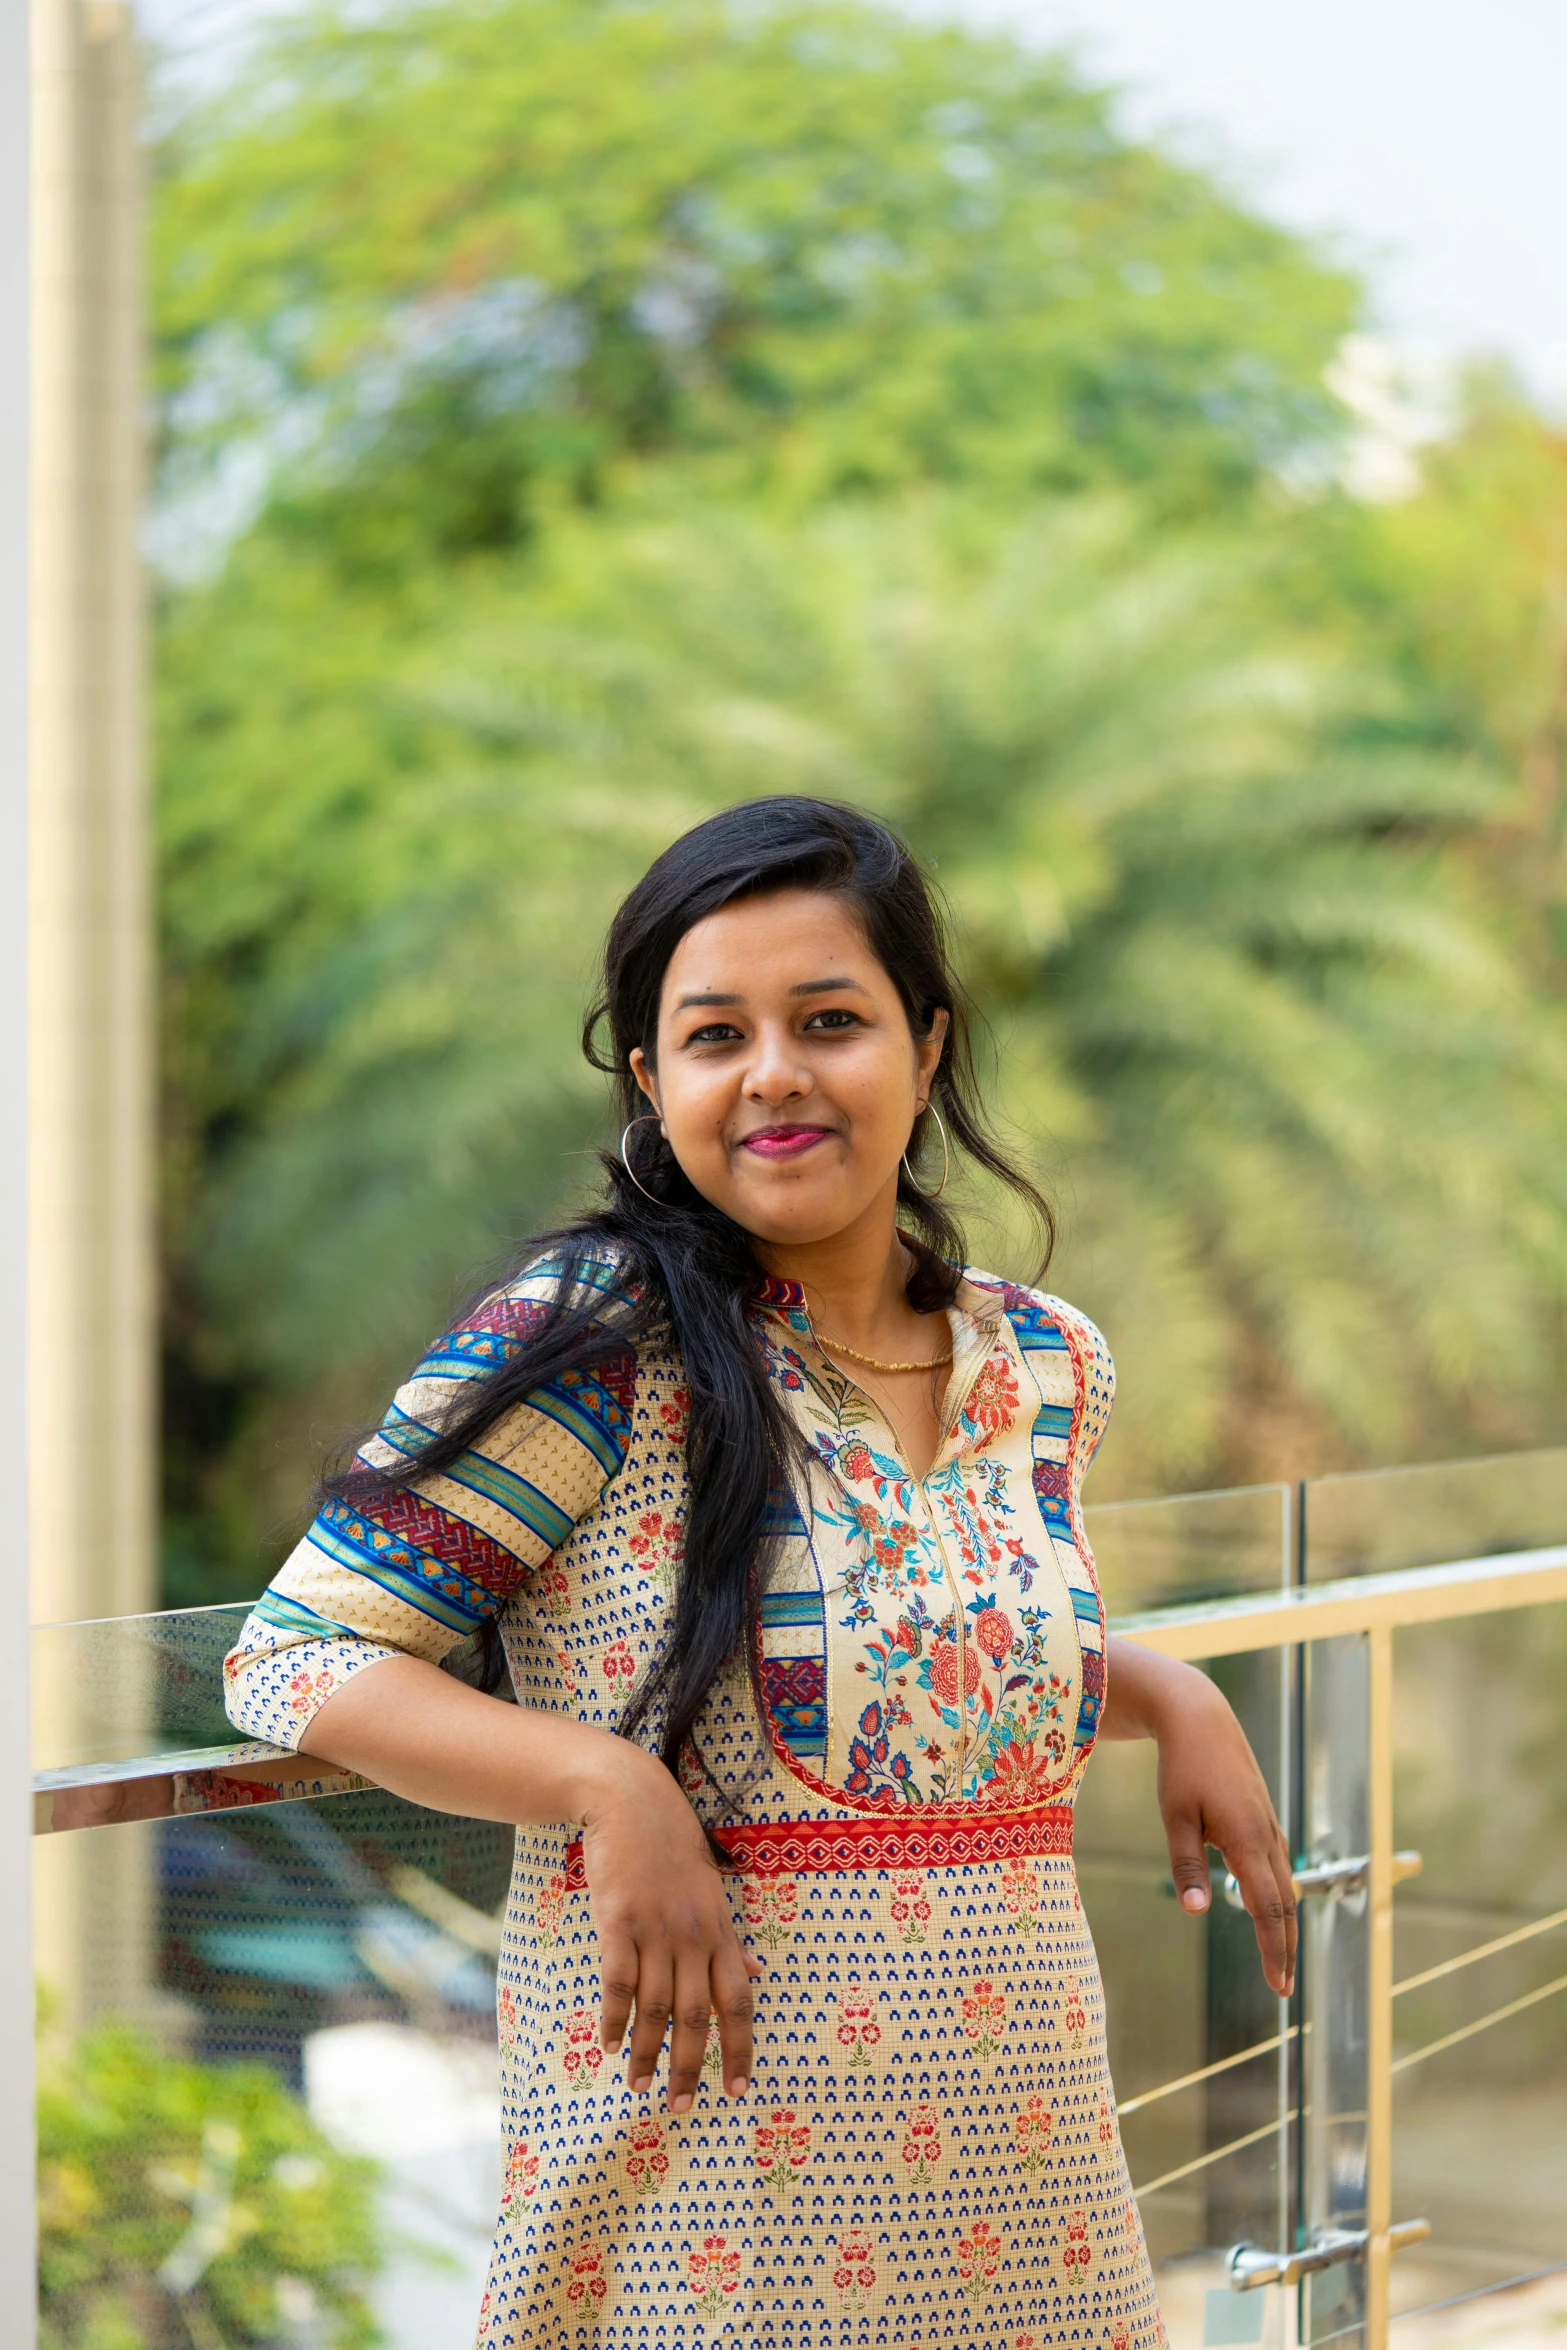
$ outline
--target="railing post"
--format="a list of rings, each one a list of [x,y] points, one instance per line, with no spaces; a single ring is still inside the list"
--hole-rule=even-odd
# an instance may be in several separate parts
[[[0,1486],[6,1505],[0,1528],[0,1864],[5,1890],[0,1907],[0,2340],[11,2350],[29,2350],[36,2337],[36,2259],[33,2104],[34,2013],[30,1892],[31,1854],[26,1443],[26,1029],[29,495],[29,292],[30,60],[29,15],[24,0],[12,0],[0,13],[0,1105]]]
[[[1369,1632],[1369,1921],[1367,2047],[1366,2224],[1368,2230],[1366,2296],[1366,2350],[1386,2350],[1388,2338],[1392,2174],[1393,1876],[1393,1631],[1385,1624]]]

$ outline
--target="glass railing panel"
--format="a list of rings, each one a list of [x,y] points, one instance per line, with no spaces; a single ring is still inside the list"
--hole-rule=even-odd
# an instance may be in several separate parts
[[[366,2288],[395,2349],[467,2350],[484,2247],[499,2199],[492,1978],[510,1841],[507,1830],[440,1817],[372,1791],[39,1838],[39,1971],[65,2019],[87,2012],[130,2014],[164,2056],[214,2068],[256,2063],[334,2162],[374,2148],[376,2220],[398,2252]],[[1111,2058],[1126,2148],[1176,2350],[1256,2338],[1234,2328],[1265,2316],[1271,2342],[1285,2295],[1231,2296],[1221,2264],[1230,2245],[1290,2241],[1299,2073],[1285,2015],[1263,1985],[1248,1921],[1219,1895],[1207,1920],[1189,1920],[1174,1900],[1154,1792],[1151,1748],[1102,1744],[1079,1804],[1078,1869],[1106,1985]],[[1567,2258],[1567,1989],[1531,1996],[1567,1972],[1567,1919],[1408,1993],[1398,2003],[1399,2125],[1396,2217],[1428,2216],[1433,2241],[1394,2264],[1396,2307],[1409,2311]],[[1567,1680],[1567,1607],[1419,1628],[1398,1635],[1398,1843],[1425,1853],[1425,1874],[1399,1889],[1397,1973],[1418,1974],[1567,1906],[1567,1793],[1559,1695]],[[245,1611],[227,1608],[111,1625],[48,1627],[40,1636],[40,1687],[62,1716],[41,1722],[43,1767],[72,1772],[206,1752],[232,1740],[217,1693],[219,1661]],[[1111,1613],[1280,1586],[1291,1579],[1292,1492],[1267,1488],[1091,1512]],[[1292,1667],[1278,1651],[1213,1664],[1245,1723],[1282,1813],[1306,1833],[1291,1739]],[[278,2338],[309,2338],[302,2299]],[[1513,1515],[1526,1543],[1556,1531]],[[1484,2029],[1424,2056],[1419,2053],[1480,2021]],[[1437,2320],[1410,2315],[1398,2346]]]
[[[1242,2239],[1273,2244],[1284,2222],[1289,2158],[1287,2045],[1280,2047],[1281,2010],[1262,1977],[1250,1920],[1223,1897],[1221,1877],[1207,1918],[1190,1919],[1176,1900],[1156,1797],[1154,1751],[1144,1744],[1100,1743],[1078,1804],[1077,1869],[1105,1983],[1110,2055],[1126,2150],[1174,2350],[1196,2350],[1207,2341],[1257,2338],[1222,2329],[1272,2316],[1260,2300],[1238,2311],[1222,2266],[1228,2248]],[[1291,1581],[1294,1488],[1278,1485],[1103,1505],[1085,1513],[1107,1611],[1112,1619],[1208,1599],[1278,1589]],[[1288,1806],[1283,1665],[1272,1655],[1219,1660],[1212,1670],[1236,1705],[1281,1805]]]
[[[1561,1448],[1320,1478],[1309,1481],[1304,1490],[1304,1579],[1314,1582],[1567,1543],[1567,1449]]]
[[[1567,1751],[1562,1694],[1567,1687],[1567,1607],[1560,1605],[1403,1630],[1396,1637],[1396,1842],[1423,1853],[1423,1871],[1396,1894],[1395,1982],[1411,1984],[1395,2000],[1395,2217],[1429,2217],[1432,2239],[1394,2262],[1394,2308],[1407,2310],[1567,2262]],[[1567,2278],[1557,2275],[1514,2305],[1512,2295],[1496,2304],[1496,2325],[1509,2308],[1540,2339],[1567,2318]]]
[[[248,1612],[244,1606],[222,1606],[122,1618],[38,1626],[32,1634],[34,1752],[37,1771],[60,1771],[154,1755],[232,1745],[237,1737],[223,1711],[221,1664]]]
[[[1289,1580],[1294,1487],[1269,1485],[1101,1505],[1084,1513],[1108,1613],[1118,1615],[1277,1587]]]
[[[1247,2297],[1243,2308],[1228,2287],[1223,2258],[1237,2241],[1274,2245],[1287,2225],[1292,2067],[1287,2015],[1262,1978],[1251,1921],[1224,1896],[1222,1873],[1215,1871],[1215,1900],[1205,1919],[1187,1917],[1176,1901],[1155,1790],[1156,1753],[1148,1744],[1117,1742],[1097,1748],[1079,1799],[1076,1845],[1079,1881],[1104,1976],[1111,2067],[1129,2166],[1149,2244],[1173,2350],[1197,2350],[1204,2342],[1257,2340],[1249,2324],[1275,2321],[1270,2296]],[[1286,1715],[1289,1692],[1278,1652],[1215,1661],[1211,1670],[1237,1708],[1279,1803],[1288,1809]]]
[[[35,1845],[39,1973],[52,2019],[44,2032],[41,2185],[46,2313],[61,2340],[320,2343],[366,2338],[364,2326],[339,2326],[359,2303],[387,2350],[470,2350],[502,2178],[494,1971],[513,1840],[507,1828],[434,1814],[376,1792],[40,1837]],[[215,2255],[192,2238],[190,2195],[202,2175],[247,2215]],[[90,2175],[77,2142],[83,2110],[94,2115]],[[114,2037],[73,2028],[89,2014],[118,2020]],[[123,2107],[123,2145],[102,2122]],[[116,2295],[130,2312],[115,2332]],[[354,2198],[368,2207],[356,2233]]]

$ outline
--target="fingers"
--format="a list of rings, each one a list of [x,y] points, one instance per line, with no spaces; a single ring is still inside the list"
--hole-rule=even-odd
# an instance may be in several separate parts
[[[1200,1822],[1190,1815],[1179,1813],[1167,1817],[1165,1822],[1172,1874],[1180,1904],[1190,1914],[1201,1914],[1209,1908],[1211,1900],[1211,1884],[1207,1849]]]
[[[1275,1834],[1273,1862],[1275,1878],[1285,1910],[1285,1961],[1283,1982],[1278,1987],[1281,1996],[1290,1996],[1294,1990],[1299,1934],[1298,1904],[1294,1883],[1293,1865],[1290,1853],[1281,1831]]]
[[[675,1979],[672,1955],[668,1947],[638,1953],[635,2018],[633,2023],[627,2069],[629,2085],[635,2093],[651,2090],[658,2060],[673,2011]]]
[[[753,2070],[753,2011],[752,1980],[762,1971],[760,1963],[731,1937],[729,1947],[720,1950],[712,1969],[713,2005],[717,2015],[723,2081],[730,2096],[744,2095]]]
[[[1264,1973],[1271,1988],[1281,1996],[1287,1996],[1293,1987],[1297,1932],[1295,1895],[1289,1861],[1280,1836],[1276,1832],[1265,1842],[1248,1844],[1227,1855],[1246,1908],[1252,1919]]]
[[[669,2110],[680,2114],[692,2106],[707,2046],[712,2013],[710,1961],[708,1953],[698,1945],[688,1945],[679,1955],[676,1967],[667,2093]]]
[[[600,2045],[613,2052],[621,2046],[634,2013],[627,2058],[627,2083],[636,2094],[650,2092],[667,2033],[669,2040],[668,2100],[671,2111],[689,2111],[701,2073],[715,2013],[717,2017],[723,2082],[728,2095],[743,2096],[753,2073],[752,1982],[765,1971],[762,1960],[742,1948],[725,1920],[716,1953],[705,1946],[705,1937],[694,1935],[675,1949],[668,1945],[643,1952],[626,1936],[606,1935],[602,1947]]]
[[[623,2041],[637,1991],[638,1966],[636,1948],[627,1938],[605,1934],[601,1938],[601,2006],[600,2045],[608,2052],[618,2051]]]

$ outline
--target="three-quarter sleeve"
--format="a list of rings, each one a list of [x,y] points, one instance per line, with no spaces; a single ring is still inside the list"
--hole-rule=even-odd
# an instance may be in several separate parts
[[[321,1704],[354,1673],[396,1654],[437,1661],[505,1606],[595,1503],[624,1461],[630,1430],[636,1360],[629,1352],[589,1371],[566,1374],[510,1408],[447,1468],[360,1506],[330,1498],[249,1616],[224,1668],[228,1717],[245,1735],[296,1748]],[[379,1430],[358,1455],[366,1465],[385,1468],[418,1456],[469,1385],[509,1357],[544,1313],[557,1284],[543,1266],[491,1298],[438,1341],[397,1394]]]
[[[1083,1387],[1079,1408],[1080,1423],[1073,1461],[1075,1483],[1080,1492],[1081,1483],[1098,1450],[1108,1426],[1115,1395],[1115,1370],[1109,1347],[1101,1331],[1087,1316],[1072,1310],[1072,1322],[1080,1337]]]

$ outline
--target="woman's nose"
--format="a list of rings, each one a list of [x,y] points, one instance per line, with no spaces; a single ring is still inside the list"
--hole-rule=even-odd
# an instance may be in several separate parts
[[[771,1105],[797,1098],[810,1090],[812,1079],[788,1034],[773,1034],[764,1030],[758,1034],[745,1076],[745,1088],[748,1094]]]

